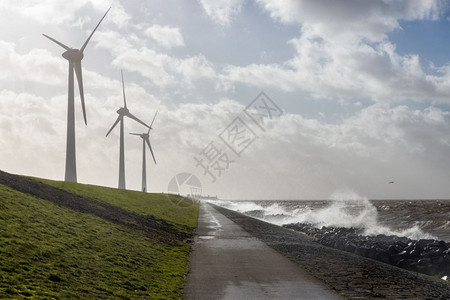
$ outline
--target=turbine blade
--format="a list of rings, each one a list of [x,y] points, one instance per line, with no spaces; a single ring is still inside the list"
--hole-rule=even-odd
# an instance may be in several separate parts
[[[146,139],[145,140],[145,141],[147,144],[151,152],[153,159],[156,165],[156,162],[155,157],[149,140],[148,138]]]
[[[82,108],[85,123],[87,126],[87,120],[85,107],[84,92],[83,86],[82,73],[81,62],[75,62],[74,64],[76,76],[77,76],[77,80],[79,88],[80,95]]]
[[[149,132],[151,128],[152,130],[152,126],[154,122],[158,111],[157,110],[152,121],[150,125]]]
[[[125,115],[132,119],[140,123],[145,126],[145,127],[150,128],[147,124],[140,120],[136,117],[130,113],[128,113]]]
[[[121,122],[122,117],[123,116],[119,115],[115,122],[112,126],[111,128],[106,135],[106,138],[114,128],[119,122],[120,120]]]
[[[97,25],[94,29],[93,31],[83,45],[80,50],[81,52],[82,53],[83,53],[85,48],[86,48],[87,45],[94,33],[96,31],[100,24],[103,20],[104,18],[111,8],[112,7],[110,7],[103,16]]]
[[[127,108],[127,106],[125,94],[124,80],[123,77],[123,71],[121,70],[122,83],[123,89],[123,95],[124,103],[124,107]]]
[[[131,135],[140,136],[140,134],[136,133],[128,133]]]
[[[62,47],[67,50],[70,50],[71,48],[56,40],[45,34],[41,34],[45,37],[49,39]]]

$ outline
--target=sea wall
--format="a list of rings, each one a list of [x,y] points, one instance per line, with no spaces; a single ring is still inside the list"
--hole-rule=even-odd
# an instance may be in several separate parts
[[[450,285],[413,272],[347,252],[325,246],[316,242],[311,238],[302,233],[262,221],[219,206],[213,206],[220,212],[255,237],[261,240],[274,249],[297,263],[313,275],[322,280],[338,292],[350,299],[371,299],[375,298],[390,299],[447,299],[450,294]]]
[[[326,227],[317,228],[310,224],[299,223],[283,225],[283,227],[293,229],[304,233],[316,239],[320,244],[342,250],[386,263],[409,270],[440,277],[446,276],[450,279],[450,244],[442,240],[426,239],[414,240],[404,237],[400,237],[393,235],[384,235],[368,236],[362,234],[363,230],[355,228],[348,228]]]

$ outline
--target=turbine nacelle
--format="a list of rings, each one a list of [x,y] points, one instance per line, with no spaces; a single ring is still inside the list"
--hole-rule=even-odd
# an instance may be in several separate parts
[[[129,114],[129,109],[125,107],[122,107],[118,109],[117,112],[120,115],[127,115],[127,117],[130,113]]]
[[[149,134],[147,133],[140,134],[136,133],[129,133],[132,135],[138,136],[144,140],[149,140]]]
[[[118,117],[112,126],[107,133],[106,138],[116,126],[116,125],[120,123],[120,135],[119,170],[119,186],[118,184],[119,189],[125,189],[125,159],[124,142],[125,144],[124,137],[124,118],[127,117],[135,121],[148,128],[152,128],[145,123],[132,114],[127,107],[125,91],[125,86],[123,77],[123,73],[121,70],[123,96],[124,106],[119,108],[116,112],[118,113]]]
[[[62,57],[72,62],[81,62],[82,58],[83,60],[84,54],[78,49],[69,49],[62,54]]]
[[[152,127],[150,126],[149,126],[145,123],[132,114],[130,112],[128,108],[127,107],[126,100],[124,83],[123,76],[123,72],[121,72],[122,74],[123,97],[124,103],[124,107],[121,107],[116,111],[119,115],[114,123],[106,135],[106,138],[109,134],[119,122],[122,122],[125,116],[137,122],[150,129]],[[122,131],[121,134],[122,136]]]
[[[84,56],[84,51],[90,40],[110,9],[110,7],[105,13],[80,49],[74,49],[45,34],[43,36],[64,49],[65,51],[62,55],[65,59],[69,61],[68,92],[67,126],[66,149],[66,160],[65,181],[77,182],[76,161],[75,130],[75,120],[74,97],[74,72],[76,76],[78,84],[83,116],[85,124],[87,125],[87,121],[84,97],[84,93],[81,62]]]
[[[69,102],[74,98],[73,94],[74,93],[70,94],[73,89],[74,82],[73,81],[73,72],[75,71],[79,88],[80,95],[83,114],[85,124],[87,125],[87,120],[85,106],[82,73],[81,61],[84,56],[84,51],[90,40],[110,9],[110,7],[103,16],[85,42],[80,49],[73,49],[57,40],[45,34],[42,35],[47,38],[61,47],[66,50],[62,55],[62,57],[69,61]]]
[[[147,126],[148,130],[146,133],[138,134],[140,133],[130,133],[131,135],[138,136],[141,138],[142,138],[144,145],[144,156],[145,154],[145,144],[147,144],[149,148],[152,155],[153,159],[156,165],[156,160],[152,149],[149,137],[150,130],[153,129],[152,127],[156,117],[157,113],[158,112],[156,112],[150,126]],[[145,161],[143,162],[144,166],[143,168],[145,168]]]

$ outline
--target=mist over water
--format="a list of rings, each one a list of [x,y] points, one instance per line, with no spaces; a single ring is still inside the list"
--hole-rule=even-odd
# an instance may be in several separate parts
[[[408,228],[394,229],[380,223],[377,208],[367,198],[350,191],[338,191],[331,196],[329,201],[231,201],[217,200],[211,202],[220,206],[243,213],[274,224],[279,225],[295,223],[308,223],[320,228],[323,226],[354,228],[359,228],[363,230],[365,235],[376,235],[381,234],[403,236],[416,240],[421,239],[436,239],[438,238],[429,233],[424,232],[418,225],[410,225]]]

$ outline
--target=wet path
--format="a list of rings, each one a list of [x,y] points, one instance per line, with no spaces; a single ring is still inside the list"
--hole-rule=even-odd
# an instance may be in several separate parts
[[[250,235],[240,227],[207,204],[202,204],[200,208],[199,222],[190,263],[191,272],[188,276],[184,297],[186,299],[336,299],[342,299],[339,295],[317,279],[313,277],[296,264],[275,251],[259,240]]]

